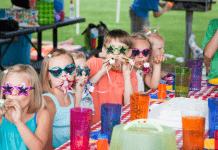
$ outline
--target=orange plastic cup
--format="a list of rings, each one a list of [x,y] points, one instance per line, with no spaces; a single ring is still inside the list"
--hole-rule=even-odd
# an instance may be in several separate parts
[[[130,105],[131,121],[138,119],[147,119],[148,117],[149,108],[150,96],[146,94],[134,93],[132,93],[130,97]]]
[[[204,148],[204,140],[205,122],[205,117],[195,116],[186,116],[182,117],[183,135],[183,150],[203,150]]]

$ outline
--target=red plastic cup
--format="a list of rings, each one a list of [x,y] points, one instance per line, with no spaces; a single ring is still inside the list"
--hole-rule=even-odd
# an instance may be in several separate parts
[[[70,111],[70,137],[71,143],[70,141],[71,149],[72,150],[87,150],[89,145],[89,139],[90,131],[92,116],[92,109],[86,108],[72,108]]]

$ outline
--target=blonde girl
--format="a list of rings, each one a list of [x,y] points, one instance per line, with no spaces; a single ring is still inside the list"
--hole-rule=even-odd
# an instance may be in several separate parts
[[[42,63],[41,73],[40,73],[43,92],[43,97],[44,96],[47,104],[48,110],[51,116],[51,124],[49,135],[49,140],[46,148],[50,150],[59,147],[70,139],[70,109],[74,107],[77,102],[75,95],[69,92],[68,89],[64,89],[61,82],[68,85],[75,82],[76,71],[75,70],[75,64],[74,60],[72,56],[68,51],[61,49],[57,49],[48,53],[45,57]],[[81,96],[84,89],[79,85],[75,93]]]
[[[42,88],[39,79],[38,75],[32,66],[19,64],[14,66],[13,66],[6,70],[1,82],[1,99],[5,99],[5,105],[0,110],[0,149],[3,150],[7,149],[14,150],[40,150],[44,149],[48,139],[49,128],[50,124],[50,117],[49,112],[45,109],[46,107],[45,101],[42,95]]]

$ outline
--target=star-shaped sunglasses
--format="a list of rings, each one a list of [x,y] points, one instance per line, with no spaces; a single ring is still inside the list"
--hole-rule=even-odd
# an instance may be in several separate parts
[[[75,70],[75,65],[74,64],[70,64],[64,67],[66,68],[63,69],[59,67],[54,67],[49,70],[48,70],[54,77],[58,78],[62,73],[64,70],[66,73],[67,74],[72,75]]]
[[[76,69],[76,76],[82,76],[82,72],[85,71],[86,75],[85,73],[85,76],[89,76],[90,74],[90,70],[88,66],[86,67],[84,68],[86,69],[81,69],[80,66]]]
[[[151,50],[152,49],[145,49],[141,51],[138,49],[132,49],[132,56],[135,57],[139,55],[141,52],[143,56],[146,57],[150,54]]]
[[[24,82],[23,84],[22,82],[21,86],[10,86],[9,82],[6,82],[6,84],[2,86],[1,87],[3,91],[3,95],[7,94],[12,95],[12,91],[15,87],[19,92],[18,95],[23,95],[28,96],[28,92],[30,89],[34,89],[34,87],[27,87]]]
[[[126,50],[127,52],[128,48],[124,48],[124,46],[121,46],[121,48],[112,47],[112,45],[108,45],[110,46],[108,47],[105,46],[106,51],[107,49],[107,54],[114,54],[114,51],[117,50],[119,51],[119,55],[124,54],[122,55],[126,55]]]

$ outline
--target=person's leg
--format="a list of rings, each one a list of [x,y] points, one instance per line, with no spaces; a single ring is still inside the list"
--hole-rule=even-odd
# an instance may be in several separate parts
[[[135,32],[142,32],[144,27],[147,26],[149,26],[149,18],[145,19],[140,17],[136,15],[132,9],[133,8],[130,8],[129,15],[130,15],[131,25],[131,34]]]

